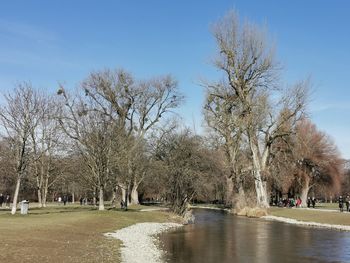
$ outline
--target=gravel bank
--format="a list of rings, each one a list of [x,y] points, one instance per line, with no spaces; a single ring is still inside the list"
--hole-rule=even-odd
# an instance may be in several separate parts
[[[324,228],[340,230],[345,231],[350,231],[350,226],[348,225],[343,225],[325,224],[315,222],[311,222],[301,221],[293,219],[281,217],[273,216],[265,216],[261,218],[263,218],[269,220],[273,220],[287,223],[292,224],[307,226],[312,227]]]
[[[172,228],[183,226],[181,224],[173,223],[139,223],[134,225],[124,228],[112,233],[106,233],[105,235],[109,237],[117,238],[123,242],[123,246],[121,248],[121,254],[122,262],[127,263],[158,263],[162,262],[163,251],[158,248],[156,244],[157,240],[154,236]]]

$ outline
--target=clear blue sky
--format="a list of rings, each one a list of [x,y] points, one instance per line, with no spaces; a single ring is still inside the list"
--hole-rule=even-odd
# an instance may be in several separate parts
[[[187,97],[187,101],[180,111],[186,123],[192,127],[193,123],[200,129],[203,92],[198,83],[201,78],[214,79],[219,74],[209,63],[215,52],[215,45],[209,30],[212,23],[216,21],[230,9],[235,8],[241,16],[260,24],[266,24],[277,45],[278,56],[285,68],[284,79],[290,83],[311,75],[314,89],[309,107],[310,115],[319,128],[332,136],[345,158],[350,158],[350,90],[348,77],[350,70],[350,1],[342,0],[250,1],[177,0],[173,1],[150,0],[128,1],[94,1],[90,0],[40,1],[2,1],[0,11],[0,91],[11,90],[17,81],[31,81],[34,86],[44,89],[56,90],[58,81],[64,83],[69,87],[74,87],[93,70],[123,67],[141,78],[170,73],[178,79],[180,87]]]

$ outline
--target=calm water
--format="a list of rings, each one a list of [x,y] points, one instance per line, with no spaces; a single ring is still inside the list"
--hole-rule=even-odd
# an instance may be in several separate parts
[[[196,218],[196,224],[190,225],[170,233],[163,234],[160,238],[164,245],[164,250],[167,251],[167,262],[194,262],[198,263],[211,262],[215,263],[236,262],[350,262],[350,233],[331,230],[319,229],[296,226],[284,223],[239,217],[227,214],[223,212],[203,209],[198,209],[194,211]]]

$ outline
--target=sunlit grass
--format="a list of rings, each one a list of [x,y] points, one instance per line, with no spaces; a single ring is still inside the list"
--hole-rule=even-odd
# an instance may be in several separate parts
[[[139,210],[146,207],[140,206],[129,207],[127,212],[117,209],[111,209],[104,211],[97,211],[97,209],[91,206],[69,205],[65,206],[61,205],[51,205],[46,208],[30,208],[29,215],[11,215],[9,211],[0,211],[0,262],[115,262],[119,262],[119,251],[120,241],[113,239],[107,239],[102,233],[110,232],[140,222],[168,222],[171,215],[167,213],[157,211],[149,212],[140,212]]]
[[[311,209],[309,210],[293,208],[279,208],[273,207],[268,210],[270,215],[282,217],[290,218],[302,221],[314,222],[327,224],[350,225],[350,213],[346,212],[341,213],[335,212],[331,212],[321,211],[318,209]]]

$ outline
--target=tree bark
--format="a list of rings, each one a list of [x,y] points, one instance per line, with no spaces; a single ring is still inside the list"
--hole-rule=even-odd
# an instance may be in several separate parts
[[[304,184],[302,185],[301,196],[302,197],[300,197],[302,201],[301,206],[303,207],[307,207],[307,199],[310,187],[309,188],[310,183],[310,179],[307,175],[305,178]]]
[[[127,204],[128,206],[131,202],[130,197],[130,185],[119,184],[119,188],[121,189],[121,198],[124,203],[127,201],[126,205]]]
[[[47,198],[48,190],[48,175],[46,175],[44,183],[43,191],[43,195],[42,199],[43,207],[46,207]]]
[[[236,211],[238,211],[242,209],[247,205],[245,193],[242,183],[236,183],[238,184],[236,187],[236,193],[234,193],[233,200],[233,206]]]
[[[234,184],[232,178],[233,177],[226,177],[226,196],[225,205],[230,206],[234,205],[233,204],[233,196],[234,188],[233,190]]]
[[[102,211],[105,209],[104,206],[104,187],[102,186],[100,186],[99,191],[99,210]]]
[[[17,207],[18,198],[19,192],[21,181],[21,176],[18,176],[15,190],[13,198],[13,202],[11,212],[12,216],[13,215],[16,213]]]
[[[139,204],[138,192],[137,187],[135,187],[137,188],[133,187],[131,193],[131,201],[130,199],[131,204],[137,205],[138,204]]]
[[[126,200],[126,189],[124,187],[120,187],[121,189],[121,199],[124,203]]]
[[[265,208],[269,207],[268,201],[267,198],[267,194],[263,181],[262,182],[261,171],[259,170],[255,170],[257,171],[254,171],[255,191],[256,190],[257,203],[258,207],[262,207]]]
[[[96,198],[96,188],[94,188],[93,197],[93,206],[95,206],[95,208],[97,203]]]
[[[138,188],[139,184],[136,180],[137,179],[135,179],[133,184],[130,197],[131,197],[130,203],[135,205],[139,204],[138,192]]]
[[[250,147],[252,152],[253,162],[253,166],[254,168],[253,173],[255,185],[256,194],[257,202],[257,206],[260,207],[265,208],[269,207],[269,205],[267,197],[267,192],[264,185],[262,178],[261,171],[261,166],[259,155],[259,149],[257,145],[253,143],[251,137],[250,139]],[[264,163],[263,163],[263,167],[266,167],[266,163]],[[265,158],[263,161],[266,162],[267,158]],[[264,155],[264,158],[265,157],[266,152],[265,150]],[[255,141],[259,141],[256,138]]]
[[[43,207],[42,196],[42,192],[40,188],[38,188],[37,191],[38,200],[38,204],[39,208]]]

